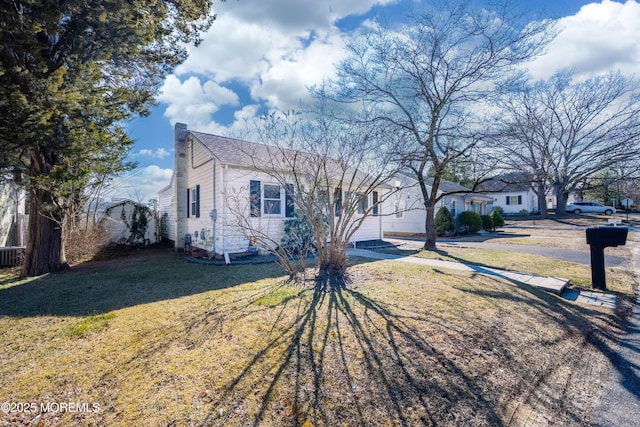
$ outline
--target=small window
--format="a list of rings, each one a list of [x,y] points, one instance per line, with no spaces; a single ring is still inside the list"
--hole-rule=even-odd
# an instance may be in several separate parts
[[[192,217],[200,218],[200,185],[196,185],[196,187],[192,188],[187,188],[187,218]]]
[[[372,215],[375,216],[379,215],[379,195],[377,191],[373,191],[372,196],[372,202],[373,206],[372,211]]]
[[[520,196],[507,196],[506,203],[508,205],[518,205],[522,204],[522,196],[518,195]]]
[[[271,215],[279,215],[282,213],[281,204],[281,190],[280,185],[266,184],[264,186],[264,209],[263,213]]]
[[[356,195],[358,198],[357,209],[357,213],[360,215],[364,215],[365,213],[368,209],[368,196],[359,193]]]
[[[395,207],[395,218],[399,219],[403,218],[404,215],[404,211],[402,207],[401,206],[400,202],[396,202]]]
[[[190,199],[191,201],[190,214],[195,217],[197,212],[196,210],[197,208],[197,198],[196,189],[192,187],[191,191],[191,195]]]

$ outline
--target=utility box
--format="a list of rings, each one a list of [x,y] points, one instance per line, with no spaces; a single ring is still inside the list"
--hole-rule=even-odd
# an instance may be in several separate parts
[[[586,229],[586,238],[587,242],[590,246],[591,266],[592,272],[592,287],[595,289],[606,290],[606,283],[604,259],[604,247],[615,247],[621,245],[625,245],[628,233],[628,227],[606,226],[598,226],[596,227],[590,227]]]

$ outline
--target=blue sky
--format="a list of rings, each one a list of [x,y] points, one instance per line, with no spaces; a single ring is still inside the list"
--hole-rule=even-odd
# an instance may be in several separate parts
[[[127,126],[130,135],[136,142],[130,158],[138,162],[139,167],[129,175],[116,180],[112,195],[143,201],[156,197],[157,191],[169,183],[173,166],[173,125],[177,122],[187,123],[191,130],[231,136],[241,135],[246,121],[267,110],[294,108],[307,97],[306,87],[333,75],[333,65],[343,57],[342,43],[375,16],[399,20],[409,7],[419,8],[430,0],[228,0],[214,4],[218,18],[198,48],[189,47],[189,58],[163,82],[157,105],[149,117],[134,119]],[[519,5],[532,16],[559,19],[562,31],[549,46],[545,54],[528,66],[533,77],[544,78],[563,67],[571,67],[580,73],[605,72],[614,69],[630,74],[640,72],[640,47],[637,42],[640,38],[640,4],[635,0],[604,0],[595,2],[572,0],[521,0]]]

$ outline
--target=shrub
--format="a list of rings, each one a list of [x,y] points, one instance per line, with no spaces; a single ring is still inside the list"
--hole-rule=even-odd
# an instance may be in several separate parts
[[[476,233],[481,230],[483,224],[481,216],[478,213],[470,211],[462,211],[458,217],[458,223],[462,229],[463,234],[472,234]]]
[[[450,211],[445,207],[441,207],[437,212],[435,216],[435,230],[438,235],[444,235],[451,232],[455,231],[455,219]]]
[[[529,214],[528,210],[524,209],[523,209],[519,211],[519,215],[523,217],[525,217],[529,215]]]
[[[493,211],[491,212],[490,217],[491,217],[493,221],[494,229],[498,227],[503,227],[505,224],[504,217],[503,219],[502,213],[503,209],[500,207],[495,207]]]
[[[288,255],[306,256],[314,251],[314,238],[313,229],[306,217],[297,215],[297,212],[293,212],[293,217],[284,221],[284,235],[281,244],[281,248],[285,250]]]
[[[494,222],[491,216],[489,215],[483,215],[481,216],[483,229],[487,231],[494,231],[495,229]]]

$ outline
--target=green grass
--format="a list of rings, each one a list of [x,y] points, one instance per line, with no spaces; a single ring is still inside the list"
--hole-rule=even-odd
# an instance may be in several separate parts
[[[361,259],[352,269],[352,283],[342,292],[317,292],[310,286],[287,283],[276,265],[215,267],[191,264],[167,252],[143,253],[131,258],[84,264],[67,272],[24,281],[9,280],[0,293],[0,402],[84,402],[99,404],[99,413],[44,413],[37,419],[47,425],[172,425],[269,426],[292,425],[322,426],[345,425],[585,425],[609,371],[613,342],[622,325],[612,310],[576,304],[525,285],[467,272],[440,270],[418,265]],[[34,414],[0,414],[0,425],[30,423]]]
[[[63,335],[68,336],[84,336],[92,332],[100,331],[108,326],[108,321],[116,317],[115,313],[106,313],[85,318],[74,324],[68,326],[63,329]]]

